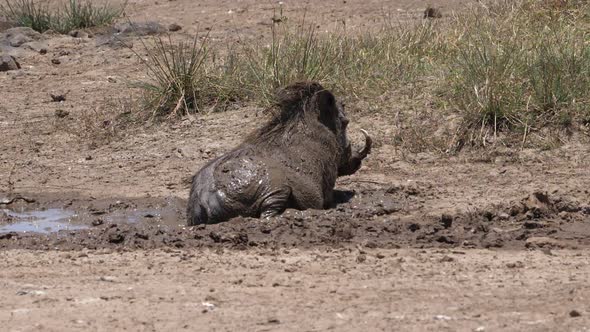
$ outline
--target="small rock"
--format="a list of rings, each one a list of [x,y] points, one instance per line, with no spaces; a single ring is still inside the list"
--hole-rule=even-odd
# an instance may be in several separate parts
[[[437,320],[447,321],[453,319],[449,316],[443,315],[436,315],[435,314],[434,319]]]
[[[506,265],[507,268],[523,268],[524,266],[523,262],[519,261],[514,262],[508,263]]]
[[[377,253],[376,256],[378,259],[381,259],[385,258],[385,255],[381,253]]]
[[[62,102],[66,100],[66,99],[65,95],[61,94],[50,94],[51,97],[53,102]]]
[[[580,317],[581,315],[582,314],[578,311],[576,310],[572,310],[569,312],[569,316],[573,318]]]
[[[484,326],[481,326],[477,327],[475,330],[474,328],[474,332],[483,332],[485,331],[485,327]]]
[[[357,263],[361,263],[365,262],[367,258],[366,255],[367,254],[359,254],[356,259]]]
[[[443,214],[440,221],[444,228],[449,228],[451,227],[453,222],[453,218],[452,216],[447,214]]]
[[[1,55],[0,58],[0,72],[3,72],[13,70],[17,70],[21,68],[20,64],[19,64],[13,56],[7,55]]]
[[[90,35],[86,32],[81,30],[73,30],[68,33],[71,37],[78,38],[88,38],[89,36]]]
[[[117,244],[124,242],[125,238],[125,237],[123,234],[115,232],[113,232],[109,234],[108,238],[108,242],[112,243]]]
[[[455,259],[454,258],[447,255],[446,255],[442,257],[440,261],[443,262],[453,262]]]
[[[182,28],[183,27],[178,24],[174,23],[173,23],[168,26],[168,30],[172,32],[180,31]]]
[[[61,109],[57,109],[55,112],[55,116],[59,118],[63,118],[67,117],[70,113],[68,111]]]
[[[51,60],[52,64],[58,65],[62,63],[61,62],[59,59],[55,58],[54,58]]]
[[[46,48],[41,48],[39,51],[40,54],[43,55],[47,54],[47,52],[48,52]]]
[[[32,39],[31,39],[26,36],[21,34],[19,34],[12,36],[9,40],[10,47],[11,46],[17,48],[28,42],[32,41]]]
[[[202,302],[202,306],[206,308],[205,309],[210,311],[215,309],[216,307],[216,305],[210,302]]]
[[[498,219],[501,220],[508,220],[510,217],[510,215],[506,213],[502,213],[498,214]]]
[[[547,237],[531,237],[526,240],[525,246],[528,248],[557,248],[562,249],[568,246],[567,245],[567,244],[561,242],[555,239]]]
[[[111,282],[113,283],[117,281],[118,280],[114,277],[110,276],[101,276],[100,278],[99,276],[99,281],[107,282]]]
[[[280,320],[276,318],[269,318],[268,321],[269,324],[280,324]]]
[[[430,6],[429,6],[425,9],[424,14],[424,18],[442,18],[442,13],[440,9]]]

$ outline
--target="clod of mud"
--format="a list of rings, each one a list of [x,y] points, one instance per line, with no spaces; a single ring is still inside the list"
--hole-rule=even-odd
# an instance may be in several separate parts
[[[3,72],[13,70],[17,70],[21,68],[20,64],[19,63],[13,56],[9,55],[0,55],[0,72]]]
[[[0,46],[18,48],[25,44],[33,41],[42,39],[42,35],[38,32],[30,28],[26,27],[16,27],[5,30],[3,33],[0,33]]]

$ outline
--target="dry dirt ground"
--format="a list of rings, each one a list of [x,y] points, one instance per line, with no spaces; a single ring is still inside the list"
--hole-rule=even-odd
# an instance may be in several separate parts
[[[16,57],[22,68],[0,74],[0,325],[7,331],[122,330],[286,330],[307,331],[340,330],[590,331],[589,251],[590,245],[590,161],[588,145],[573,140],[554,150],[493,150],[449,156],[430,153],[409,154],[395,148],[393,137],[402,105],[375,112],[359,107],[351,111],[351,137],[360,143],[359,127],[371,131],[377,144],[364,167],[356,175],[338,180],[339,207],[328,211],[287,211],[283,216],[265,221],[238,218],[225,224],[188,228],[183,226],[190,176],[210,159],[227,151],[264,119],[255,108],[234,108],[227,112],[200,115],[178,122],[128,130],[111,137],[103,133],[116,129],[113,109],[121,108],[131,93],[128,82],[142,78],[146,73],[133,53],[103,29],[88,39],[57,35],[29,35],[30,41],[16,48],[0,43],[3,51]],[[173,22],[183,26],[177,37],[211,28],[211,36],[221,43],[244,37],[265,39],[275,3],[262,1],[175,1],[129,1],[126,12],[133,21],[157,20],[165,26]],[[329,31],[345,20],[347,28],[370,28],[388,15],[403,22],[420,19],[426,1],[329,1],[320,2],[285,1],[284,7],[290,17],[303,16]],[[45,216],[67,213],[67,230],[47,233],[11,231],[22,219],[35,218],[37,211]],[[440,1],[443,13],[461,9],[465,1]],[[141,43],[137,37],[121,36],[141,54]],[[65,101],[53,102],[50,94],[65,95]]]

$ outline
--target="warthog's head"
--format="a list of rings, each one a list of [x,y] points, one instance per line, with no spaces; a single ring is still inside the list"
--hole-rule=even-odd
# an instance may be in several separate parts
[[[298,123],[304,122],[309,123],[318,121],[335,135],[338,146],[337,152],[340,157],[338,175],[347,175],[352,174],[360,168],[361,162],[371,151],[372,140],[366,131],[362,130],[365,137],[365,147],[358,151],[352,151],[351,144],[347,135],[347,128],[349,121],[344,111],[344,105],[336,100],[335,96],[316,82],[299,82],[283,88],[277,92],[277,108],[279,112],[267,125],[258,132],[257,140],[266,139],[272,140],[280,132],[279,136],[291,136]],[[322,139],[321,135],[316,139]]]

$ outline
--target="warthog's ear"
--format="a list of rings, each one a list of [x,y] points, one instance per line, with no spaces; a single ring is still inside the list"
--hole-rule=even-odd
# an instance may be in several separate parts
[[[330,91],[326,90],[321,90],[314,95],[315,102],[314,105],[317,109],[318,115],[320,122],[329,128],[333,131],[337,130],[336,129],[336,122],[338,114],[338,109],[336,105],[336,100],[334,96]]]

